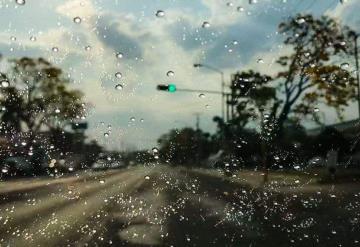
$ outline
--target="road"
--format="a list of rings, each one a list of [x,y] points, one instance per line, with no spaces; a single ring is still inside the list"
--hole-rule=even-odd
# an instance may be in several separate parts
[[[264,187],[250,185],[252,179],[240,174],[233,178],[226,177],[215,171],[206,171],[199,169],[171,168],[163,166],[149,167],[142,166],[103,172],[82,172],[74,176],[59,178],[20,179],[0,182],[0,246],[223,246],[359,246],[360,236],[360,186],[351,188],[338,185],[315,186],[302,181],[295,180],[293,184],[281,184],[276,181]]]

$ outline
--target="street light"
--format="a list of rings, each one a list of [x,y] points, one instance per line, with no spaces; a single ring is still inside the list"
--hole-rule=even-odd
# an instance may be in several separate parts
[[[222,100],[221,104],[222,114],[222,119],[224,119],[224,115],[225,110],[224,107],[225,89],[224,72],[219,69],[216,68],[206,64],[195,63],[197,64],[192,65],[196,68],[200,68],[203,67],[218,73],[221,75],[221,84]]]

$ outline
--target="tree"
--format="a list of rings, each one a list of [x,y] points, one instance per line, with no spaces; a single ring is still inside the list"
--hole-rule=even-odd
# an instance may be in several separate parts
[[[41,57],[36,59],[24,57],[25,58],[10,60],[10,69],[7,74],[2,74],[1,81],[0,104],[6,108],[1,115],[1,119],[8,127],[17,132],[21,131],[28,132],[32,138],[44,127],[50,130],[59,129],[63,129],[76,118],[79,118],[84,115],[84,105],[82,101],[83,94],[77,90],[69,89],[70,80],[64,76],[62,70],[52,65]]]
[[[284,44],[292,47],[292,53],[286,56],[279,57],[278,62],[285,70],[277,74],[277,78],[280,82],[280,88],[285,97],[281,103],[281,110],[277,113],[276,122],[280,138],[283,133],[284,124],[288,119],[292,111],[305,115],[313,113],[314,107],[319,103],[323,103],[336,109],[339,117],[344,107],[348,105],[349,100],[354,99],[356,85],[354,80],[350,73],[340,66],[330,64],[329,62],[332,57],[342,54],[347,54],[351,52],[347,46],[350,42],[348,34],[349,27],[343,27],[334,20],[328,17],[324,16],[316,18],[311,15],[300,15],[300,14],[279,25],[279,32],[285,36]]]
[[[195,130],[191,128],[185,128],[180,130],[174,129],[165,134],[160,137],[158,141],[160,148],[160,153],[166,161],[169,161],[175,164],[183,164],[193,166],[197,166],[201,165],[198,162],[207,158],[211,152],[211,148],[212,146],[209,134],[205,133],[200,130]]]

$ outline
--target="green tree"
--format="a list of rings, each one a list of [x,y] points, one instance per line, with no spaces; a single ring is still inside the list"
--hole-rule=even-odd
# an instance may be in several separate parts
[[[198,166],[201,164],[197,163],[207,158],[212,150],[212,146],[209,133],[205,133],[200,130],[196,130],[191,128],[185,128],[180,130],[174,129],[165,134],[160,137],[158,141],[160,149],[160,153],[165,160],[171,162],[175,164],[182,164],[192,166]]]
[[[5,107],[1,115],[1,120],[9,127],[16,131],[30,132],[32,138],[44,128],[50,130],[63,129],[76,118],[83,116],[85,112],[84,105],[82,101],[83,94],[80,91],[69,88],[70,80],[64,75],[62,70],[54,66],[42,58],[29,58],[25,57],[20,59],[14,59],[9,61],[9,71],[2,75],[1,81],[0,100],[0,104]]]
[[[347,106],[349,101],[354,98],[356,85],[351,73],[340,66],[330,64],[331,59],[342,54],[350,54],[351,50],[347,45],[352,42],[347,34],[350,28],[342,26],[332,18],[324,16],[316,18],[311,15],[299,15],[279,24],[279,32],[285,36],[284,44],[291,47],[292,49],[290,54],[279,58],[277,62],[285,69],[277,74],[276,78],[280,83],[280,91],[284,96],[276,116],[279,137],[283,134],[284,123],[288,120],[290,114],[293,112],[304,115],[313,113],[314,108],[318,103],[323,103],[336,109],[340,117],[343,108]]]

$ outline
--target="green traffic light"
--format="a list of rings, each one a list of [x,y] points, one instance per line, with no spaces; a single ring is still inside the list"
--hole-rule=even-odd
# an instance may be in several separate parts
[[[174,84],[169,84],[168,86],[168,90],[171,94],[172,93],[176,92],[177,88],[176,90],[176,85]]]

